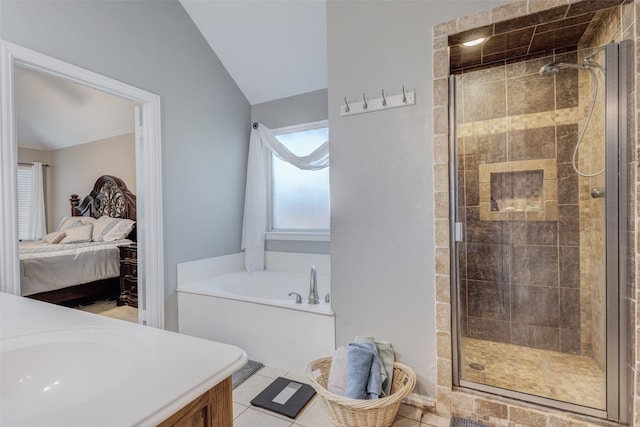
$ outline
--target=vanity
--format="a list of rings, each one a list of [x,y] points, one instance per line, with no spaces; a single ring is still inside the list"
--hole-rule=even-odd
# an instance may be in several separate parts
[[[0,292],[0,425],[23,426],[43,425],[52,426],[201,426],[232,427],[232,410],[231,374],[246,364],[246,352],[237,347],[109,318]]]

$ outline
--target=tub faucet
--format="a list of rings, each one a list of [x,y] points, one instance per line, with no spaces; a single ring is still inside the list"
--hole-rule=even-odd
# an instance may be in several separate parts
[[[311,269],[310,284],[310,289],[309,293],[308,302],[310,304],[319,304],[319,297],[317,289],[317,276],[316,267],[312,265]]]
[[[288,294],[290,296],[295,295],[295,303],[298,304],[302,304],[302,298],[300,294],[295,292],[292,292]]]

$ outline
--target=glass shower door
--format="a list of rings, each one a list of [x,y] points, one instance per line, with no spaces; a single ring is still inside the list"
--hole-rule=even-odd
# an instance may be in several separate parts
[[[455,105],[455,218],[457,234],[455,249],[458,346],[457,376],[461,384],[484,390],[500,389],[541,402],[557,401],[599,414],[607,409],[607,225],[605,189],[606,131],[605,50],[586,49],[543,58],[496,66],[459,75],[454,79]]]

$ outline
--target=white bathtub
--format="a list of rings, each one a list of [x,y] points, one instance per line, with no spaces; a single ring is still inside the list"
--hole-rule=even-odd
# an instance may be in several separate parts
[[[330,303],[324,303],[324,296],[330,289],[330,278],[328,256],[303,254],[267,253],[265,271],[249,274],[243,270],[243,253],[178,265],[178,303],[179,329],[181,333],[235,345],[244,349],[250,358],[271,367],[303,375],[308,362],[317,358],[332,355],[335,348],[335,322]],[[316,265],[318,272],[318,291],[321,303],[313,306],[307,303],[311,265]],[[291,292],[302,294],[303,304],[295,304],[295,296],[287,296]]]

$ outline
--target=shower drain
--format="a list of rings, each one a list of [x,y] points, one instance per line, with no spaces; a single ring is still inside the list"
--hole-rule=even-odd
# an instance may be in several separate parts
[[[468,366],[469,368],[475,371],[479,371],[480,372],[485,370],[485,366],[479,363],[471,362],[473,363],[469,363]]]

